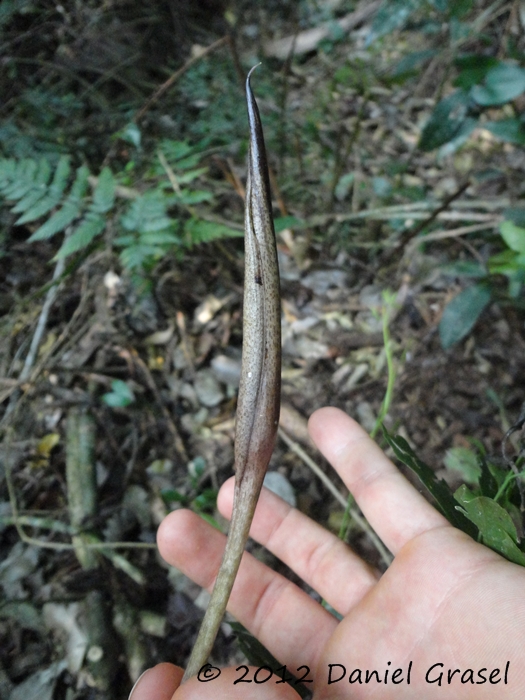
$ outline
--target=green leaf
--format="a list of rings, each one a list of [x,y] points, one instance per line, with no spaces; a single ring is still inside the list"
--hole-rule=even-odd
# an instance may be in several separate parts
[[[274,226],[276,234],[284,230],[289,229],[293,229],[300,226],[305,225],[303,221],[294,216],[286,216],[284,217],[279,217],[274,219]]]
[[[458,294],[445,308],[439,326],[439,331],[442,347],[448,349],[467,335],[473,327],[481,314],[491,300],[491,291],[485,284],[479,284],[467,288]]]
[[[177,173],[177,182],[181,185],[189,184],[190,183],[208,171],[208,167],[200,167],[181,173]],[[181,168],[180,164],[181,163],[177,164],[177,168]]]
[[[254,637],[246,628],[238,622],[232,621],[230,624],[236,636],[240,650],[251,664],[259,668],[266,666],[275,671],[283,666],[259,640]],[[295,691],[302,698],[310,697],[310,692],[307,686],[297,682],[294,676],[287,670],[286,677],[287,681]]]
[[[188,244],[190,245],[208,242],[219,239],[230,237],[243,237],[243,232],[228,227],[222,224],[205,221],[191,217],[185,224],[185,232],[188,238]]]
[[[519,268],[519,255],[514,251],[510,249],[506,249],[500,253],[490,257],[488,261],[488,269],[491,274],[498,274],[507,275],[515,273]]]
[[[181,242],[179,237],[169,231],[163,230],[156,231],[145,233],[140,237],[140,242],[145,245],[160,245],[169,246],[175,244],[180,244]]]
[[[478,119],[471,117],[467,117],[462,124],[453,139],[441,146],[439,151],[439,155],[441,158],[452,155],[455,152],[465,143],[472,132],[478,126]]]
[[[59,161],[51,184],[47,196],[41,199],[17,220],[15,224],[19,225],[33,221],[40,218],[49,212],[61,202],[63,193],[67,184],[70,172],[70,161],[69,156],[62,156]]]
[[[441,270],[444,275],[448,275],[460,277],[481,278],[487,276],[487,270],[485,266],[478,261],[471,260],[473,261],[466,260],[458,261],[441,266]],[[424,242],[424,237],[421,238]]]
[[[13,159],[0,159],[0,190],[2,190],[11,183],[11,182],[16,175],[17,170],[16,165],[16,161]]]
[[[199,512],[199,516],[207,522],[213,527],[217,530],[222,533],[223,531],[220,525],[214,517],[208,513],[200,511]]]
[[[525,70],[513,64],[501,62],[487,72],[483,85],[474,86],[471,91],[471,96],[479,105],[486,106],[502,105],[514,99],[520,95],[525,91]]]
[[[173,221],[167,217],[166,210],[166,203],[162,195],[157,191],[146,193],[132,202],[126,212],[121,218],[121,224],[127,230],[140,232],[158,230],[169,227]]]
[[[135,122],[131,122],[122,129],[117,135],[121,139],[139,149],[141,142],[141,132],[139,128]]]
[[[498,467],[492,464],[487,458],[485,454],[479,451],[480,459],[481,475],[479,481],[479,486],[481,493],[481,495],[493,498],[497,493],[505,477],[505,473]],[[480,449],[481,446],[477,448]]]
[[[193,500],[193,504],[196,509],[200,511],[210,510],[214,510],[216,508],[217,496],[217,490],[209,488],[207,489],[203,489]]]
[[[160,149],[164,154],[169,163],[182,159],[192,152],[192,147],[185,141],[179,141],[168,139],[163,139],[160,145]]]
[[[161,258],[165,255],[165,248],[158,246],[145,245],[139,243],[125,247],[120,253],[120,258],[122,263],[127,269],[134,270],[140,270],[149,263]]]
[[[347,197],[354,182],[355,178],[355,174],[351,172],[340,177],[337,183],[334,193],[338,201],[343,201]]]
[[[469,520],[477,526],[482,537],[484,544],[514,563],[525,566],[525,555],[517,546],[518,540],[515,526],[508,512],[493,500],[484,496],[476,496],[463,484],[454,494],[454,498],[461,504],[462,508],[458,508]]]
[[[425,151],[429,151],[439,147],[451,141],[459,135],[466,126],[470,127],[470,132],[474,127],[475,122],[473,120],[467,121],[468,106],[469,102],[467,94],[460,89],[440,101],[435,107],[428,121],[423,128],[419,144],[420,148]]]
[[[24,159],[18,163],[16,175],[10,183],[3,188],[3,195],[6,199],[17,201],[29,191],[33,189],[36,177],[38,165],[37,161],[30,159]]]
[[[428,49],[410,53],[402,58],[396,66],[392,74],[392,78],[399,78],[407,75],[421,68],[422,65],[437,54],[437,50],[432,49]]]
[[[452,18],[462,17],[468,13],[471,9],[473,5],[473,0],[451,0],[448,4],[448,9],[450,13]]]
[[[407,441],[400,436],[391,436],[383,426],[383,433],[386,440],[393,450],[397,458],[414,472],[436,501],[438,508],[451,524],[470,535],[475,537],[475,530],[467,519],[462,515],[458,513],[452,492],[443,480],[438,479],[430,467],[420,460],[410,447]]]
[[[74,232],[70,235],[66,237],[61,247],[55,256],[56,260],[66,257],[85,248],[91,243],[93,239],[103,231],[106,223],[103,217],[92,212],[89,212]]]
[[[56,212],[41,226],[32,235],[28,240],[32,242],[38,240],[48,239],[57,233],[64,230],[72,221],[80,216],[82,208],[84,204],[84,196],[87,191],[89,171],[87,167],[81,166],[77,171],[77,175],[70,192],[62,208]]]
[[[403,27],[411,15],[424,4],[424,0],[387,0],[381,5],[374,18],[371,29],[366,40],[366,45],[368,46],[379,37],[384,36],[399,28]]]
[[[461,88],[466,91],[477,85],[483,81],[489,71],[495,66],[499,65],[499,61],[495,58],[489,56],[485,56],[477,54],[469,54],[457,58],[455,62],[461,72],[454,82],[455,86]]]
[[[160,493],[163,500],[168,507],[171,503],[180,503],[184,506],[189,505],[190,501],[189,497],[172,488],[163,488]]]
[[[525,228],[516,225],[510,221],[504,221],[500,226],[500,232],[502,237],[509,248],[514,251],[520,253],[525,253]]]
[[[190,205],[197,204],[203,202],[208,202],[213,199],[213,195],[210,191],[200,190],[183,190],[179,193],[177,193],[176,198],[180,203],[186,205]]]
[[[101,171],[93,196],[92,211],[98,214],[103,214],[111,210],[114,205],[115,193],[115,182],[111,171],[107,166]]]
[[[16,214],[23,213],[35,205],[47,193],[48,187],[48,182],[52,172],[50,163],[45,159],[41,159],[32,190],[27,193],[26,196],[21,199],[12,210]]]
[[[521,227],[525,227],[525,208],[521,207],[509,207],[503,211],[504,218]]]
[[[525,145],[525,126],[521,120],[516,118],[509,118],[496,121],[490,121],[483,124],[483,128],[489,131],[495,136],[503,141],[519,145]]]
[[[447,450],[445,454],[444,461],[445,466],[451,471],[459,475],[465,482],[476,485],[479,481],[482,472],[476,454],[470,449],[463,447],[455,447]]]
[[[112,380],[111,385],[112,391],[103,395],[102,399],[105,404],[111,407],[126,407],[135,401],[135,397],[131,389],[126,382],[119,380]]]

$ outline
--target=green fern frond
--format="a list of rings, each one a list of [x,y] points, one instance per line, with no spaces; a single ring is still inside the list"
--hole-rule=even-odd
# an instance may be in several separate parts
[[[73,233],[65,238],[64,242],[54,258],[56,260],[64,258],[87,247],[94,239],[97,236],[103,232],[106,224],[104,218],[91,212],[87,212],[85,217]]]
[[[162,230],[170,227],[173,222],[167,215],[167,201],[158,191],[146,192],[146,193],[132,202],[126,213],[121,218],[121,223],[124,228],[129,231],[136,231],[140,233],[145,233]]]
[[[61,208],[57,211],[41,226],[32,235],[28,240],[31,241],[41,240],[50,238],[59,232],[64,230],[70,223],[79,217],[85,204],[85,196],[88,186],[89,169],[85,166],[81,166],[77,171],[76,177],[69,194]]]
[[[19,225],[35,221],[43,216],[60,204],[64,190],[65,190],[70,172],[70,160],[69,156],[62,156],[58,162],[52,182],[44,196],[40,199],[32,206],[17,220],[16,224]]]
[[[110,169],[106,167],[102,170],[93,194],[93,199],[84,217],[72,234],[67,237],[55,257],[58,260],[85,248],[100,234],[104,231],[106,224],[105,215],[113,209],[115,198],[115,182]]]
[[[0,159],[0,195],[15,214],[20,214],[15,224],[20,225],[40,220],[39,225],[28,241],[48,239],[60,232],[69,230],[54,259],[64,258],[86,248],[104,232],[108,218],[123,233],[113,241],[119,248],[123,265],[142,274],[171,250],[185,248],[226,237],[242,236],[241,232],[224,225],[204,221],[196,215],[184,223],[185,213],[179,216],[173,213],[180,207],[185,212],[193,205],[210,201],[213,197],[210,191],[189,189],[188,185],[205,173],[207,169],[197,167],[202,156],[185,142],[163,141],[161,145],[167,159],[173,163],[180,188],[177,192],[166,193],[166,172],[160,170],[154,186],[143,194],[124,188],[117,188],[114,176],[109,168],[104,168],[96,179],[92,195],[88,192],[91,174],[86,166],[79,167],[72,178],[70,158],[67,154],[60,157],[55,167],[50,159]],[[116,193],[127,199],[131,191],[135,198],[127,204],[124,213],[116,203]]]
[[[205,221],[200,219],[192,218],[185,223],[184,231],[185,229],[187,245],[190,246],[228,237],[242,237],[244,232],[233,229],[223,224]]]
[[[46,159],[42,159],[39,164],[39,167],[36,173],[34,182],[31,188],[24,197],[21,198],[12,210],[15,214],[23,213],[27,211],[39,201],[46,194],[50,177],[52,172],[50,163]]]
[[[51,170],[49,163],[45,160],[38,161],[30,159],[23,159],[19,161],[11,159],[0,161],[0,193],[2,197],[10,201],[18,202],[12,210],[16,213],[24,212],[46,193]]]
[[[101,171],[93,196],[93,202],[90,210],[98,214],[105,214],[113,208],[115,199],[115,182],[111,171],[107,166]]]
[[[33,233],[29,240],[33,241],[46,239],[66,229],[75,219],[79,219],[79,225],[66,239],[54,259],[65,257],[89,245],[94,238],[104,230],[106,221],[104,216],[115,207],[115,181],[110,169],[104,168],[98,178],[92,198],[87,195],[90,174],[87,167],[83,166],[77,169],[75,178],[68,194],[64,197],[70,177],[71,170],[69,157],[63,155],[54,170],[47,159],[36,160],[32,159],[0,159],[0,195],[9,202],[16,202],[11,211],[17,214],[21,214],[16,223],[23,224],[42,218],[54,209],[54,213]]]
[[[19,163],[15,172],[15,176],[12,181],[3,187],[3,193],[4,197],[10,200],[17,201],[22,197],[34,186],[35,176],[38,166],[37,161],[30,159],[22,159]]]

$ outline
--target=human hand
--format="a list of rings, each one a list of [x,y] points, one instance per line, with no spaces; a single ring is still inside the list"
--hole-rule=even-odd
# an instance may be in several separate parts
[[[525,691],[525,569],[513,564],[454,528],[415,490],[356,422],[335,408],[323,408],[312,415],[309,426],[311,436],[346,484],[373,528],[396,558],[381,577],[336,537],[267,490],[262,491],[250,535],[281,559],[344,617],[340,622],[297,586],[245,553],[227,609],[291,672],[301,666],[309,666],[315,700],[363,699],[392,700],[474,700],[523,698]],[[286,684],[276,685],[277,675],[264,684],[233,684],[242,674],[234,669],[222,669],[219,679],[204,684],[193,678],[180,687],[183,671],[167,663],[146,671],[135,687],[129,700],[196,700],[250,697],[259,700],[293,700],[299,696]],[[168,515],[159,529],[158,542],[161,555],[195,581],[211,590],[226,538],[189,510],[179,510]],[[224,515],[231,516],[233,487],[232,479],[222,487],[217,505]],[[365,671],[379,671],[365,683]],[[448,682],[447,671],[459,669]],[[345,668],[346,676],[335,683]]]

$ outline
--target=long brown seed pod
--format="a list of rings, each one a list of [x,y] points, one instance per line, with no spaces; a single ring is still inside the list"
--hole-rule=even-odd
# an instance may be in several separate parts
[[[184,680],[196,675],[208,659],[226,608],[247,540],[256,505],[275,442],[280,406],[281,336],[279,277],[266,154],[259,111],[250,86],[251,68],[246,81],[246,91],[250,136],[250,145],[245,210],[245,281],[243,323],[243,349],[241,377],[237,407],[235,453],[235,487],[232,517],[227,543],[210,601],[184,676]]]

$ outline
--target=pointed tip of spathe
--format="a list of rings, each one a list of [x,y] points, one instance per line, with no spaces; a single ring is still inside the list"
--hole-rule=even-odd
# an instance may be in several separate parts
[[[247,90],[250,86],[250,79],[252,74],[255,70],[257,68],[261,65],[262,65],[262,62],[260,62],[256,64],[249,70],[246,80],[246,84]]]

